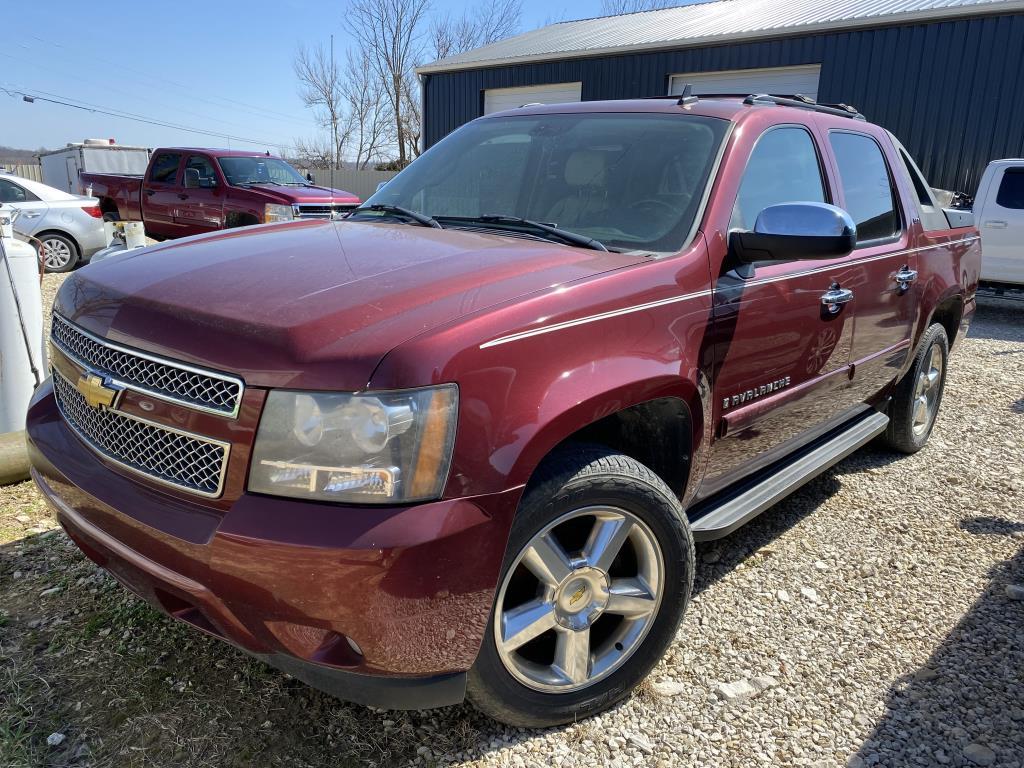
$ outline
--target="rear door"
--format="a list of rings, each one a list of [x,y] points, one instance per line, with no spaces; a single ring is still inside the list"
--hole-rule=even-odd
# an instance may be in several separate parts
[[[180,167],[182,159],[182,153],[165,151],[155,155],[146,176],[143,180],[141,194],[141,204],[147,231],[165,237],[175,237],[183,232],[183,228],[175,223],[174,216],[175,209],[180,200],[178,196],[181,192],[181,176]]]
[[[1024,284],[1024,161],[1017,165],[1007,165],[997,170],[996,178],[992,180],[985,199],[979,208],[980,218],[977,224],[982,234],[983,256],[981,276],[983,280],[1003,283]]]
[[[21,185],[14,179],[7,177],[0,177],[0,204],[8,205],[18,210],[19,214],[14,224],[14,228],[17,232],[27,235],[31,235],[40,230],[49,209],[49,205],[33,193]]]
[[[182,235],[200,234],[220,229],[223,225],[223,186],[220,182],[215,168],[209,157],[196,154],[187,156],[183,170],[183,183],[175,209],[175,223],[180,229]]]
[[[856,130],[843,128],[828,130],[828,139],[836,166],[839,205],[849,212],[857,227],[857,245],[852,255],[852,272],[847,285],[854,293],[856,308],[852,354],[854,391],[860,399],[871,403],[899,376],[911,352],[912,336],[919,310],[918,259],[911,223],[904,215],[890,162],[896,158],[888,157],[877,137]]]
[[[752,274],[742,276],[727,254],[721,264],[710,265],[718,275],[714,289],[714,332],[715,368],[713,376],[715,436],[701,494],[706,497],[738,478],[768,464],[845,417],[853,404],[848,389],[855,302],[826,307],[822,296],[831,290],[845,288],[858,274],[845,257],[756,263]],[[757,140],[747,160],[729,220],[717,223],[721,230],[751,230],[760,211],[771,205],[794,202],[833,202],[826,167],[815,137],[804,125],[781,125],[768,128]]]

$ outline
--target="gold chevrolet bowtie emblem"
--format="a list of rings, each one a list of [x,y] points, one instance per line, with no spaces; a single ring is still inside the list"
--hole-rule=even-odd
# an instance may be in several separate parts
[[[569,602],[570,606],[574,606],[586,593],[586,587],[581,584],[570,597]]]
[[[106,386],[100,377],[89,374],[83,374],[76,383],[77,390],[83,395],[86,402],[91,408],[108,408],[112,406],[118,394],[118,390]]]

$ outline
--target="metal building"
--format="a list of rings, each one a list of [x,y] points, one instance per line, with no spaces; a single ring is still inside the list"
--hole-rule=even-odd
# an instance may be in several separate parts
[[[477,116],[527,103],[632,98],[678,93],[686,82],[693,84],[695,93],[802,93],[823,102],[852,104],[871,120],[893,131],[914,155],[934,186],[973,193],[986,164],[992,159],[1024,156],[1024,0],[720,0],[662,10],[554,24],[418,68],[423,90],[423,132],[425,147]]]

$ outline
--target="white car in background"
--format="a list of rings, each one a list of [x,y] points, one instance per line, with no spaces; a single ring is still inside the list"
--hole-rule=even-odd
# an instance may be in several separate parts
[[[20,211],[14,225],[16,237],[31,243],[42,256],[47,272],[65,272],[73,269],[79,261],[88,261],[92,254],[106,246],[107,240],[98,201],[94,198],[70,194],[38,182],[0,171],[0,204],[8,205]]]
[[[987,167],[980,182],[974,204],[975,223],[982,235],[982,257],[981,280],[987,283],[1006,286],[1024,287],[1024,159],[1004,159],[991,162]]]

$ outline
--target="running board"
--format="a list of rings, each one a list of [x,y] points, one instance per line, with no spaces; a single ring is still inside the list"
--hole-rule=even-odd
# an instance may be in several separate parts
[[[751,485],[741,485],[738,491],[725,491],[721,501],[711,500],[707,511],[695,510],[698,516],[690,522],[695,541],[706,541],[721,538],[731,533],[870,441],[886,429],[889,419],[885,414],[874,412],[869,416],[859,419],[839,433],[797,453],[796,458],[772,471],[767,476]]]

